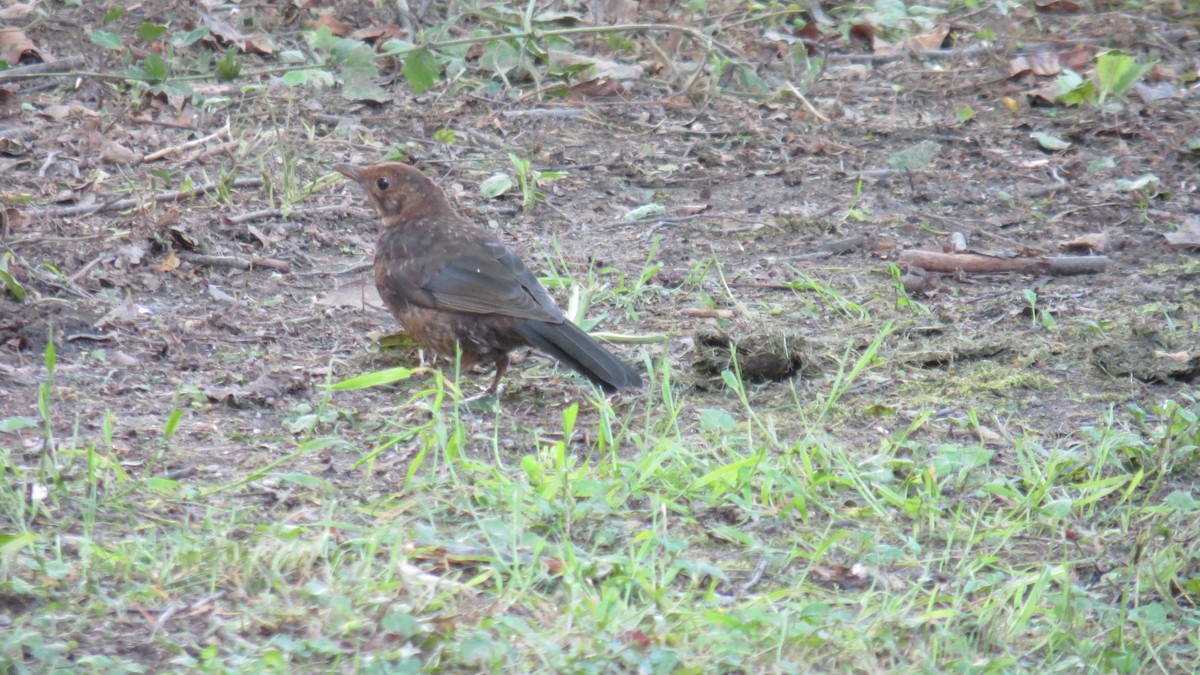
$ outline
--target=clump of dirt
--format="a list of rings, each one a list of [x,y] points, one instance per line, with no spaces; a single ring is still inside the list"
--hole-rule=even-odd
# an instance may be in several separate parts
[[[744,381],[755,382],[780,381],[791,377],[813,363],[808,342],[801,336],[774,329],[734,336],[722,331],[702,331],[694,334],[695,352],[693,368],[701,378],[696,385],[705,389],[712,381],[720,382],[722,371],[740,372]]]

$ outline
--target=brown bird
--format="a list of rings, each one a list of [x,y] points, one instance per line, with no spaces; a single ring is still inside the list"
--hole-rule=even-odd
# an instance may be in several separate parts
[[[640,373],[617,358],[564,316],[550,295],[520,259],[492,235],[456,212],[443,191],[419,170],[398,162],[359,167],[342,164],[333,168],[361,184],[380,218],[380,233],[376,244],[374,267],[376,285],[382,299],[398,321],[421,345],[453,358],[460,349],[462,368],[494,364],[497,373],[488,391],[494,394],[509,364],[508,352],[525,345],[541,350],[608,391],[641,384]]]

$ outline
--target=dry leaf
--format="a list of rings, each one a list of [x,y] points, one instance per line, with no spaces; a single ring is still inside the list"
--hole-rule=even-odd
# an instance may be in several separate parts
[[[618,96],[625,93],[625,88],[619,80],[611,77],[597,78],[577,83],[569,88],[570,92],[568,100],[578,100],[608,96]]]
[[[213,35],[222,43],[234,45],[241,51],[245,53],[255,53],[267,55],[273,54],[275,50],[274,46],[268,37],[262,33],[258,32],[248,35],[242,33],[231,24],[221,19],[205,14],[205,21]]]
[[[10,234],[20,227],[24,222],[24,216],[15,208],[10,207],[8,208],[0,209],[0,236],[6,236]]]
[[[1191,216],[1187,218],[1178,228],[1175,232],[1169,233],[1164,233],[1164,237],[1169,245],[1176,248],[1200,248],[1200,217]]]
[[[878,40],[873,43],[875,53],[881,55],[927,50],[940,49],[949,34],[949,24],[941,24],[928,31],[909,37],[895,44],[888,44]]]
[[[393,24],[377,24],[365,28],[359,29],[350,34],[351,39],[370,42],[375,42],[381,40],[404,38],[407,34],[403,28]]]
[[[164,273],[173,271],[180,267],[181,262],[173,250],[170,250],[162,260],[152,266],[155,269]]]
[[[341,37],[345,37],[351,34],[354,29],[350,26],[334,16],[332,10],[320,12],[316,18],[308,23],[308,27],[314,31],[323,27],[328,28],[333,35]]]
[[[10,20],[24,17],[32,12],[41,0],[33,0],[29,2],[15,3],[0,10],[0,20]]]
[[[19,98],[16,93],[6,88],[0,87],[0,118],[9,116],[17,111],[19,107]]]
[[[1036,0],[1035,3],[1039,11],[1050,13],[1058,13],[1073,12],[1079,10],[1079,5],[1071,0]]]
[[[12,65],[24,65],[44,62],[44,58],[32,41],[28,39],[20,29],[0,25],[0,60],[6,61]]]
[[[1090,250],[1098,253],[1102,253],[1106,251],[1109,245],[1109,239],[1107,234],[1103,233],[1092,233],[1082,235],[1064,245],[1064,248],[1071,250]]]
[[[100,156],[101,161],[119,165],[135,165],[140,164],[143,160],[143,155],[134,151],[115,141],[109,140],[105,145]]]
[[[608,78],[615,78],[621,80],[636,80],[641,78],[645,70],[639,65],[632,65],[622,64],[605,58],[552,49],[549,53],[550,64],[556,67],[576,65],[592,65],[595,77],[599,79]]]
[[[318,298],[316,304],[332,307],[346,307],[365,310],[369,308],[386,311],[386,308],[372,280],[359,279],[340,286]]]

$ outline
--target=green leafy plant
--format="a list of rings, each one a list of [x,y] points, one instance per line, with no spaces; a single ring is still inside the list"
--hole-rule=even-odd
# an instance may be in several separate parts
[[[1057,94],[1054,101],[1067,105],[1095,104],[1102,107],[1108,105],[1109,99],[1123,96],[1154,66],[1154,62],[1139,63],[1130,55],[1118,50],[1112,50],[1096,56],[1096,66],[1093,79],[1086,78],[1074,70],[1064,70],[1056,79]]]
[[[565,176],[565,172],[545,171],[538,171],[531,168],[530,161],[513,153],[509,153],[508,157],[514,168],[518,187],[522,195],[522,210],[529,211],[537,202],[545,201],[546,195],[541,190],[541,186],[545,183],[559,179]]]

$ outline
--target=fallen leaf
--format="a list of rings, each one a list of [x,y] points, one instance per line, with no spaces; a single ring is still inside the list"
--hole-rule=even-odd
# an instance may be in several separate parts
[[[1103,233],[1091,233],[1082,235],[1063,245],[1068,250],[1090,250],[1101,254],[1107,250],[1109,243],[1109,238],[1107,234]]]
[[[31,2],[15,3],[0,10],[0,20],[10,20],[24,17],[32,12],[40,2],[40,0],[32,0]]]
[[[162,260],[152,266],[155,269],[164,273],[173,271],[181,266],[181,262],[173,250],[170,250]]]
[[[1029,135],[1044,149],[1051,151],[1058,151],[1065,150],[1071,147],[1072,143],[1043,132],[1035,132]]]
[[[7,117],[16,112],[19,108],[19,98],[16,93],[6,88],[0,87],[0,117]]]
[[[407,33],[404,29],[393,24],[376,24],[368,27],[359,29],[350,34],[351,39],[368,42],[376,42],[381,40],[396,39],[400,39],[406,37]]]
[[[1060,13],[1073,12],[1079,10],[1079,5],[1071,0],[1034,0],[1039,11],[1050,13]]]
[[[872,24],[862,23],[850,26],[849,37],[850,42],[868,50],[873,50],[876,44],[875,29]]]
[[[316,302],[320,305],[331,307],[346,307],[364,310],[368,309],[387,310],[373,282],[364,279],[360,279],[342,285],[319,297]]]
[[[6,61],[12,65],[24,65],[44,62],[44,58],[33,42],[27,38],[24,32],[19,29],[0,25],[0,60]]]
[[[20,227],[24,222],[24,216],[15,208],[10,207],[8,208],[0,209],[0,236],[6,236],[10,234]]]
[[[143,155],[134,151],[119,143],[109,139],[105,144],[100,156],[101,161],[119,165],[136,165],[142,163],[143,159]]]
[[[620,80],[610,77],[602,77],[580,82],[570,87],[568,99],[577,100],[610,96],[618,96],[624,94],[626,90]]]
[[[322,28],[327,28],[334,36],[345,37],[351,34],[354,29],[350,26],[334,16],[332,10],[320,12],[316,18],[308,23],[308,28],[314,30]]]
[[[241,32],[228,22],[210,15],[205,15],[205,21],[212,34],[220,42],[233,45],[244,53],[256,53],[266,55],[272,55],[275,51],[274,45],[264,33],[258,32],[248,35]]]
[[[1176,248],[1200,248],[1200,217],[1192,216],[1185,219],[1175,232],[1168,233],[1164,233],[1164,237],[1169,245]]]
[[[589,65],[593,67],[595,78],[615,78],[621,80],[638,80],[644,75],[644,69],[639,65],[632,65],[622,64],[605,58],[552,49],[549,53],[550,65],[556,67],[579,65]]]
[[[1050,76],[1058,74],[1063,69],[1058,52],[1040,52],[1035,54],[1017,56],[1009,61],[1009,74],[1010,78],[1029,72],[1039,76]]]
[[[875,53],[881,55],[927,50],[940,49],[948,36],[950,28],[948,24],[941,24],[928,31],[912,36],[894,44],[888,44],[881,41],[873,43]]]

